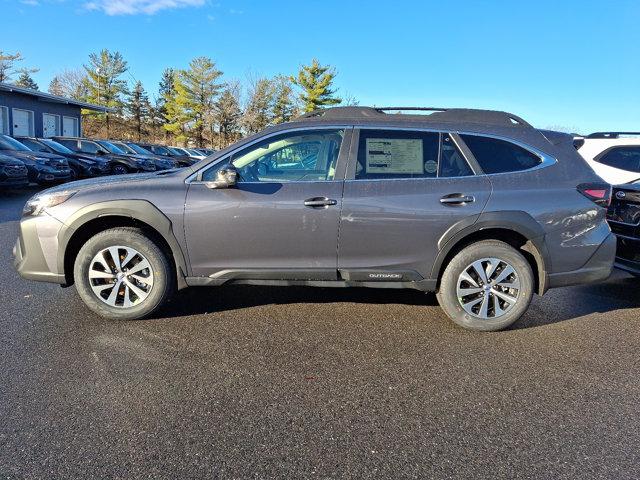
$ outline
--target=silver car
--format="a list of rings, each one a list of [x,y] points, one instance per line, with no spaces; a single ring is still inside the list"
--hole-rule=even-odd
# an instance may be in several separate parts
[[[537,130],[519,117],[503,112],[461,109],[441,109],[407,113],[369,107],[344,107],[317,111],[245,139],[186,169],[79,181],[41,192],[26,203],[15,250],[15,265],[24,278],[75,286],[80,296],[92,311],[111,319],[135,319],[151,315],[180,288],[229,284],[294,285],[348,287],[405,288],[436,292],[441,306],[453,321],[468,329],[489,331],[508,327],[525,313],[535,292],[541,296],[550,288],[604,280],[611,274],[617,244],[604,217],[612,194],[574,149],[572,136]]]

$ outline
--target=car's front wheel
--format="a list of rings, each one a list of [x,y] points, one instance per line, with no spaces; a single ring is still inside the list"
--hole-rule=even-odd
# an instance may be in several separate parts
[[[504,329],[518,320],[529,307],[534,289],[534,276],[530,265],[526,258],[513,247],[503,242],[494,240],[486,240],[469,245],[452,258],[443,273],[437,295],[438,300],[445,313],[457,324],[467,329],[481,331],[494,331]]]
[[[125,165],[121,164],[114,164],[111,170],[113,174],[118,175],[125,174],[129,173],[129,170]]]
[[[98,233],[87,241],[78,253],[74,267],[74,279],[78,293],[86,305],[97,314],[107,318],[121,320],[132,320],[149,316],[171,297],[175,290],[175,276],[167,255],[142,230],[128,227],[111,229]]]

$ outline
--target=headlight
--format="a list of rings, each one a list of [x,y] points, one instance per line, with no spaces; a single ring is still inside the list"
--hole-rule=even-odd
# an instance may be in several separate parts
[[[36,216],[41,214],[46,208],[50,208],[60,204],[66,201],[78,192],[74,191],[66,190],[57,192],[37,194],[27,201],[23,209],[23,216]]]

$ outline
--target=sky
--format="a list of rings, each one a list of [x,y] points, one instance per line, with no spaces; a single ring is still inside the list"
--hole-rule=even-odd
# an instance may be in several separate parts
[[[193,57],[205,55],[213,59],[228,80],[296,73],[299,67],[317,57],[321,63],[333,65],[337,72],[335,84],[342,96],[354,96],[362,105],[488,108],[511,111],[540,128],[554,127],[584,134],[596,131],[640,131],[640,0],[603,1],[577,0],[495,1],[277,0],[0,0],[0,51],[21,52],[25,59],[20,66],[41,68],[33,77],[44,90],[54,75],[63,70],[78,68],[87,63],[88,55],[104,48],[121,52],[129,66],[127,81],[141,80],[153,99],[164,67],[184,68]]]

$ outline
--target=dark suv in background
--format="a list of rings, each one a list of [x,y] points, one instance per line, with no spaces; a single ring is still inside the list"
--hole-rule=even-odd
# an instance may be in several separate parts
[[[76,152],[81,152],[86,154],[102,156],[110,162],[111,166],[111,172],[114,174],[120,174],[144,172],[155,171],[156,167],[151,160],[135,157],[127,154],[118,148],[106,141],[90,140],[90,139],[71,137],[52,137],[55,141]]]
[[[66,159],[60,155],[43,152],[35,152],[30,149],[18,141],[6,135],[0,135],[0,153],[21,161],[27,168],[29,181],[43,185],[67,181],[71,178],[71,172]]]
[[[21,161],[5,155],[0,154],[0,188],[4,189],[8,188],[23,187],[29,185],[28,176],[28,172],[26,166]]]
[[[111,170],[111,163],[109,159],[105,157],[97,155],[91,155],[73,151],[61,144],[49,138],[20,137],[15,138],[32,151],[49,153],[63,156],[68,162],[71,172],[71,177],[75,179],[93,177],[110,174]]]
[[[157,170],[165,170],[179,167],[178,163],[172,159],[156,155],[131,142],[117,141],[111,141],[111,143],[123,151],[128,155],[144,158],[153,162]]]
[[[192,165],[197,161],[188,155],[183,154],[175,150],[170,147],[165,146],[146,143],[137,143],[135,144],[155,154],[165,158],[169,158],[177,162],[180,167],[186,167]]]
[[[430,115],[396,113],[397,109],[346,107],[317,111],[251,136],[186,169],[69,184],[40,193],[26,203],[14,252],[17,270],[24,278],[74,285],[88,308],[110,319],[134,319],[153,314],[178,288],[230,284],[300,285],[342,287],[408,288],[436,292],[441,306],[454,322],[472,330],[496,330],[509,326],[525,313],[534,293],[543,294],[550,288],[605,280],[611,273],[617,243],[605,219],[612,188],[602,182],[574,149],[572,136],[537,130],[521,118],[509,113],[466,109],[428,110]]]

